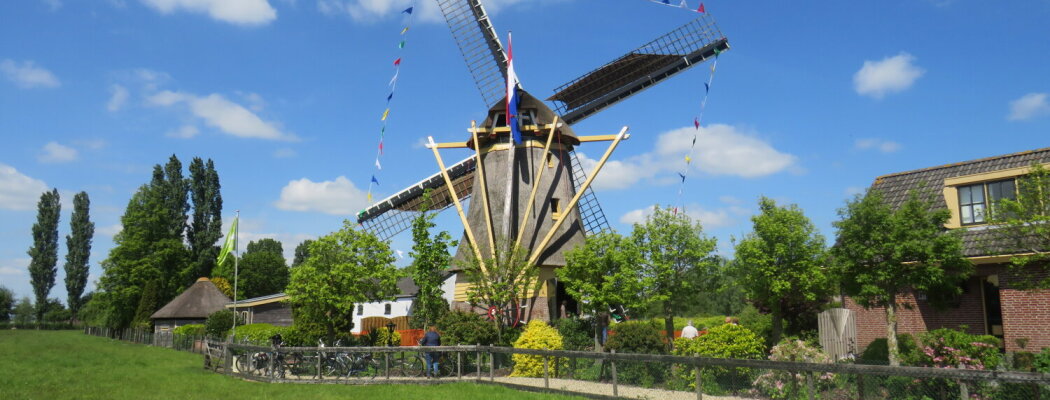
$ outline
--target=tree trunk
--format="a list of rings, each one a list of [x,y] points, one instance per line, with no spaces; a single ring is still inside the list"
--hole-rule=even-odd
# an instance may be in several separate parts
[[[602,333],[604,328],[608,326],[608,313],[606,312],[604,313],[596,313],[595,325],[594,334],[594,350],[597,352],[603,352]]]
[[[887,303],[886,308],[887,341],[888,359],[891,366],[900,366],[898,342],[897,341],[897,321],[895,295],[891,295],[891,301]]]
[[[665,325],[668,349],[673,351],[674,331],[674,321],[673,323],[674,313],[673,306],[670,300],[666,301],[664,306],[665,316]]]
[[[774,301],[772,305],[771,332],[768,345],[771,348],[779,343],[783,330],[783,308],[780,301]]]

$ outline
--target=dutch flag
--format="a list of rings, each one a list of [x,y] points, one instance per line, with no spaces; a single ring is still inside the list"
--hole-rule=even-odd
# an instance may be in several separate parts
[[[514,143],[518,144],[522,141],[520,129],[518,125],[518,116],[517,116],[519,100],[518,90],[520,85],[513,66],[512,49],[511,34],[508,32],[507,65],[506,107],[507,123],[510,126]]]

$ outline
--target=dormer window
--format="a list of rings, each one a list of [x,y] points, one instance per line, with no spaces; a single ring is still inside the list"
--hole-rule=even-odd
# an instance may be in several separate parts
[[[1013,179],[988,182],[958,187],[961,224],[966,225],[985,223],[990,209],[999,201],[1003,199],[1016,199],[1016,193],[1015,184]]]

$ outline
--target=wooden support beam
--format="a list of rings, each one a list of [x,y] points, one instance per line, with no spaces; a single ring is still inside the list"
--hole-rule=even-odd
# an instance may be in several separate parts
[[[589,136],[580,136],[576,138],[582,143],[605,141],[613,141],[618,135],[591,135]],[[433,145],[440,149],[463,148],[467,148],[467,142],[446,142],[444,143],[437,143]],[[488,132],[482,129],[472,130],[471,134],[484,133]],[[623,140],[629,139],[631,135],[624,135]],[[525,143],[534,142],[530,140],[524,140]],[[553,124],[547,124],[546,127],[551,127]],[[425,147],[431,148],[430,143]]]
[[[480,180],[484,215],[488,234],[488,243],[490,247],[491,257],[496,258],[495,252],[494,235],[489,203],[487,192],[487,188],[480,148],[477,134],[474,128],[476,127],[476,121],[472,120],[471,123],[473,135],[472,135],[475,145],[476,169]]]
[[[582,143],[590,142],[607,141],[611,141],[616,139],[620,135],[591,135],[589,136],[578,136],[577,139]],[[629,133],[622,138],[622,140],[626,140],[630,138]]]
[[[467,218],[464,212],[444,163],[432,137],[428,136],[429,146],[432,150],[448,189],[450,197],[452,198],[463,225],[471,247],[483,273],[487,271],[482,257]]]
[[[628,127],[624,126],[620,132],[614,139],[605,153],[600,159],[595,167],[573,197],[562,213],[540,243],[534,250],[527,263],[533,265],[555,234],[565,220],[567,216],[576,205],[582,195],[590,185],[619,143],[626,135]]]
[[[521,224],[516,238],[515,247],[520,246],[524,231],[527,225],[527,219],[533,208],[540,180],[545,169],[546,160],[545,159],[549,153],[555,129],[558,123],[558,116],[554,116],[554,121],[550,126],[550,132],[547,137],[546,143],[542,154],[537,173],[533,175],[534,177],[532,184],[532,188],[525,213],[521,216]],[[537,227],[539,222],[537,219]]]

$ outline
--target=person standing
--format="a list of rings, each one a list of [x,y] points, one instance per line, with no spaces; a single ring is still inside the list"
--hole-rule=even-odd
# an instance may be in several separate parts
[[[683,338],[692,339],[698,337],[698,331],[693,325],[693,321],[689,320],[686,326],[683,328],[681,336]]]
[[[425,361],[424,372],[428,378],[438,376],[439,366],[438,364],[440,353],[436,352],[425,352]],[[437,326],[431,325],[428,330],[419,343],[422,346],[440,346],[441,342],[440,335],[437,331]]]

